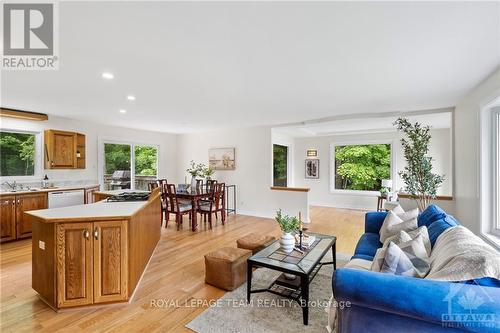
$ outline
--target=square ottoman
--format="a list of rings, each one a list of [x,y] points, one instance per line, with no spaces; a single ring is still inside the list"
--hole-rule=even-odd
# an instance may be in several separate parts
[[[255,233],[251,233],[237,240],[237,247],[243,249],[251,250],[253,254],[257,253],[263,249],[268,245],[273,242],[276,238],[272,236],[260,235]]]
[[[228,247],[224,247],[205,255],[205,281],[206,283],[228,291],[233,290],[245,282],[247,278],[247,259],[253,254],[250,250]]]

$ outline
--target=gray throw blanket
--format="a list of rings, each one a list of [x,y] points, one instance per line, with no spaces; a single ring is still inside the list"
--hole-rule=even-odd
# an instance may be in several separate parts
[[[486,242],[466,228],[462,226],[457,226],[448,229],[439,236],[432,250],[430,258],[430,269],[429,274],[424,278],[446,281],[464,281],[486,277],[490,277],[500,279],[500,253],[490,246]]]

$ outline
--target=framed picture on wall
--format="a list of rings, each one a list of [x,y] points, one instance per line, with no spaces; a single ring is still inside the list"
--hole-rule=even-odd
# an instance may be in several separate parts
[[[235,148],[232,147],[228,148],[209,148],[209,164],[213,169],[218,170],[235,170]]]
[[[305,162],[305,178],[308,179],[319,179],[319,159],[306,159]]]

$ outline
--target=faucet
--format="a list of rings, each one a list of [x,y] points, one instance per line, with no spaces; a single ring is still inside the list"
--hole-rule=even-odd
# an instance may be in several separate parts
[[[6,181],[1,184],[2,185],[7,185],[12,191],[16,191],[17,187],[17,185],[16,181],[13,181],[13,183],[10,183]]]

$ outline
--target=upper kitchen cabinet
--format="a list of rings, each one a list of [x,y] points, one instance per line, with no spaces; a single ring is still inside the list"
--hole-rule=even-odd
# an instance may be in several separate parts
[[[73,132],[54,130],[46,130],[44,134],[45,148],[44,154],[45,156],[45,169],[77,169],[75,168],[84,169],[85,167],[85,135]]]

